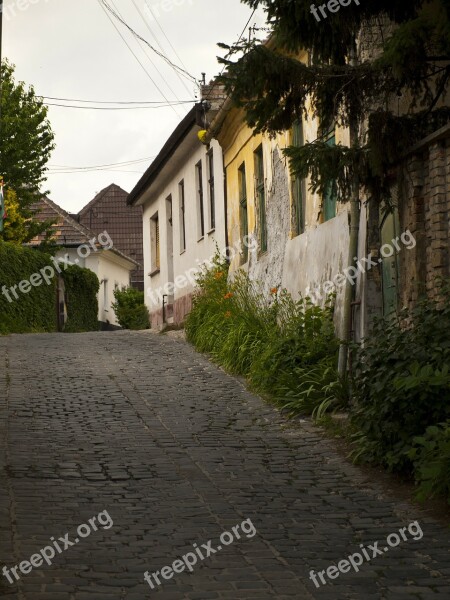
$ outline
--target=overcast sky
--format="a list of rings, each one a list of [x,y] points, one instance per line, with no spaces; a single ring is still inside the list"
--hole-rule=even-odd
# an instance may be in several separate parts
[[[195,84],[177,76],[170,66],[149,50],[145,51],[136,39],[123,26],[116,22],[118,28],[145,68],[140,65],[118,33],[97,0],[4,0],[3,53],[16,67],[16,78],[34,85],[37,94],[50,97],[102,101],[166,101],[194,101],[196,91]],[[49,117],[56,136],[56,147],[49,164],[51,172],[47,184],[52,199],[68,211],[76,212],[92,199],[97,192],[113,182],[130,191],[152,160],[109,170],[98,170],[91,172],[68,172],[74,168],[107,165],[155,156],[177,124],[192,106],[189,102],[180,106],[135,110],[82,110],[50,106]],[[251,13],[249,7],[236,0],[109,0],[126,21],[143,37],[159,49],[158,42],[176,65],[182,63],[190,74],[200,79],[202,71],[207,73],[207,81],[220,71],[216,56],[224,52],[215,45],[221,41],[228,43],[236,41]],[[250,24],[264,25],[264,14],[256,14]],[[148,7],[152,8],[157,20],[152,17]]]

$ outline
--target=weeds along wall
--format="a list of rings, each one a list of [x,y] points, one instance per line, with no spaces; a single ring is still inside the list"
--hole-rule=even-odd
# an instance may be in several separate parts
[[[38,287],[33,287],[26,295],[17,289],[18,299],[9,294],[13,302],[9,302],[6,295],[0,293],[0,334],[35,332],[47,332],[56,331],[57,327],[56,306],[56,279],[48,285],[44,284]],[[8,290],[13,286],[17,286],[20,282],[29,280],[31,274],[37,273],[43,268],[49,265],[51,259],[50,255],[34,250],[21,247],[11,243],[0,241],[0,292],[4,285]]]
[[[72,265],[62,272],[64,281],[67,312],[67,321],[64,328],[64,332],[77,332],[96,331],[99,329],[98,316],[98,293],[100,285],[98,278],[95,273],[87,269],[82,268],[76,265]]]

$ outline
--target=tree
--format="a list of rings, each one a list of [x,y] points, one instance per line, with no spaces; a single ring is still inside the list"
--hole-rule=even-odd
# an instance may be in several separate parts
[[[350,195],[355,173],[359,175],[361,183],[380,198],[386,196],[385,176],[389,167],[412,144],[450,120],[450,108],[442,104],[450,78],[450,0],[437,0],[430,3],[425,0],[366,0],[358,5],[353,3],[319,22],[313,15],[310,0],[240,0],[254,8],[264,6],[273,32],[269,45],[256,40],[231,47],[220,44],[232,54],[243,52],[243,57],[236,61],[220,59],[228,68],[223,80],[236,105],[245,108],[247,122],[256,132],[277,133],[288,129],[304,114],[309,101],[325,135],[331,124],[349,128],[352,120],[359,126],[368,119],[368,134],[353,148],[341,145],[329,146],[321,138],[300,148],[292,147],[287,150],[294,173],[304,177],[311,174],[313,190],[323,193],[333,181],[337,181],[340,198],[345,201]],[[295,55],[305,49],[313,60],[311,65],[300,62]],[[369,46],[377,50],[378,56],[372,60],[360,50]],[[399,101],[401,97],[410,99],[403,114],[398,114]]]
[[[356,254],[360,199],[362,189],[372,199],[390,201],[388,179],[390,169],[414,143],[450,121],[450,108],[444,103],[450,76],[450,0],[366,0],[342,5],[336,1],[332,4],[335,11],[318,21],[310,0],[240,0],[253,8],[264,7],[272,33],[269,42],[254,40],[230,47],[220,44],[229,51],[228,57],[220,60],[228,67],[222,79],[235,104],[245,110],[247,123],[258,132],[274,134],[288,129],[311,108],[320,125],[318,140],[285,150],[294,174],[301,177],[310,176],[312,190],[324,194],[331,184],[335,186],[340,200],[351,202],[351,239],[349,251],[349,266],[353,266],[353,258]],[[350,145],[328,146],[325,137],[332,125],[350,129]],[[345,320],[349,318],[353,290],[349,283],[346,296]],[[297,58],[305,49],[310,61],[306,64]],[[341,373],[345,368],[346,357],[339,361]],[[346,335],[350,328],[344,323]]]
[[[1,83],[0,175],[3,175],[6,193],[10,200],[10,217],[16,219],[15,224],[10,221],[10,227],[4,227],[11,236],[13,231],[17,231],[19,241],[27,241],[39,233],[48,229],[49,223],[38,223],[32,219],[33,214],[29,207],[44,193],[41,189],[46,179],[45,175],[47,162],[54,147],[54,135],[47,117],[47,109],[40,98],[36,96],[32,86],[27,88],[23,82],[17,83],[14,79],[14,67],[6,61],[1,66]]]

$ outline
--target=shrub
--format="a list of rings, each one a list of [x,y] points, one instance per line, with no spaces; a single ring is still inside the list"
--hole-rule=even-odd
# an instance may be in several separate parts
[[[198,279],[198,290],[194,297],[192,310],[186,321],[187,338],[199,351],[208,352],[214,360],[230,371],[247,377],[253,389],[269,394],[279,401],[285,397],[287,389],[295,389],[299,369],[310,369],[316,365],[322,365],[324,370],[335,361],[338,344],[334,332],[331,303],[322,309],[313,305],[308,299],[293,300],[286,291],[272,290],[271,299],[266,298],[257,284],[251,281],[245,273],[238,271],[232,280],[228,282],[228,265],[224,259],[217,255],[211,268],[203,270]],[[334,370],[328,370],[322,384],[329,383],[336,374]],[[314,405],[308,406],[308,414],[312,413],[322,396],[316,393]],[[331,400],[325,409],[330,410],[335,407]],[[320,361],[329,361],[327,367]],[[292,414],[298,410],[293,405]]]
[[[424,435],[419,437],[415,437],[413,441],[413,447],[408,453],[408,457],[413,461],[415,480],[419,487],[417,498],[423,502],[426,498],[441,495],[447,498],[450,505],[450,420],[444,423],[428,427]]]
[[[92,331],[98,331],[99,327],[98,316],[98,299],[97,297],[100,285],[97,275],[89,270],[72,264],[61,273],[65,284],[65,291],[67,310],[67,320],[64,328],[64,332],[73,333]]]
[[[441,297],[437,301],[423,300],[410,314],[404,312],[399,321],[380,320],[376,323],[371,336],[357,353],[356,361],[355,392],[356,406],[351,420],[356,429],[354,459],[383,465],[391,470],[412,473],[413,466],[408,453],[412,446],[414,437],[423,434],[427,427],[446,421],[450,416],[450,376],[448,368],[450,361],[450,296],[448,287],[443,287]]]
[[[9,302],[5,294],[0,293],[0,334],[36,332],[51,332],[57,330],[57,317],[55,305],[56,291],[56,277],[51,280],[49,286],[45,282],[37,287],[31,287],[30,291],[26,294],[16,291],[20,298],[16,299],[10,294],[13,301]],[[42,252],[6,242],[0,241],[0,291],[4,285],[8,289],[12,286],[17,285],[22,281],[28,281],[31,275],[38,272],[43,268],[52,264],[50,256]]]
[[[149,313],[144,301],[144,292],[129,287],[121,290],[117,288],[114,292],[115,301],[112,306],[120,326],[125,329],[138,330],[149,329],[150,325],[149,318]]]

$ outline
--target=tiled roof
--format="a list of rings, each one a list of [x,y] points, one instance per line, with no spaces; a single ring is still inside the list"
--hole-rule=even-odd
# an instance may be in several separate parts
[[[56,244],[67,247],[70,246],[77,246],[86,243],[95,236],[94,232],[85,227],[72,218],[66,211],[48,198],[43,197],[37,203],[33,204],[31,208],[35,214],[35,219],[41,222],[48,221],[54,221],[53,232],[53,237]],[[31,240],[30,245],[36,245],[44,240],[45,235],[40,235]]]
[[[131,274],[133,284],[143,284],[144,280],[143,259],[143,207],[132,207],[127,205],[128,193],[114,183],[98,193],[78,214],[77,217],[81,225],[90,229],[97,235],[106,231],[113,241],[114,246],[139,263],[140,267]]]
[[[38,222],[50,221],[54,221],[53,230],[53,241],[58,245],[64,247],[77,247],[83,244],[87,244],[91,240],[98,237],[97,233],[91,229],[81,224],[63,209],[47,197],[43,197],[31,206],[31,210],[35,213],[34,217]],[[137,262],[134,258],[129,256],[120,249],[115,247],[114,238],[111,237],[114,245],[111,251],[125,259]],[[43,242],[46,237],[42,234],[32,239],[29,243],[30,246],[35,246]]]

